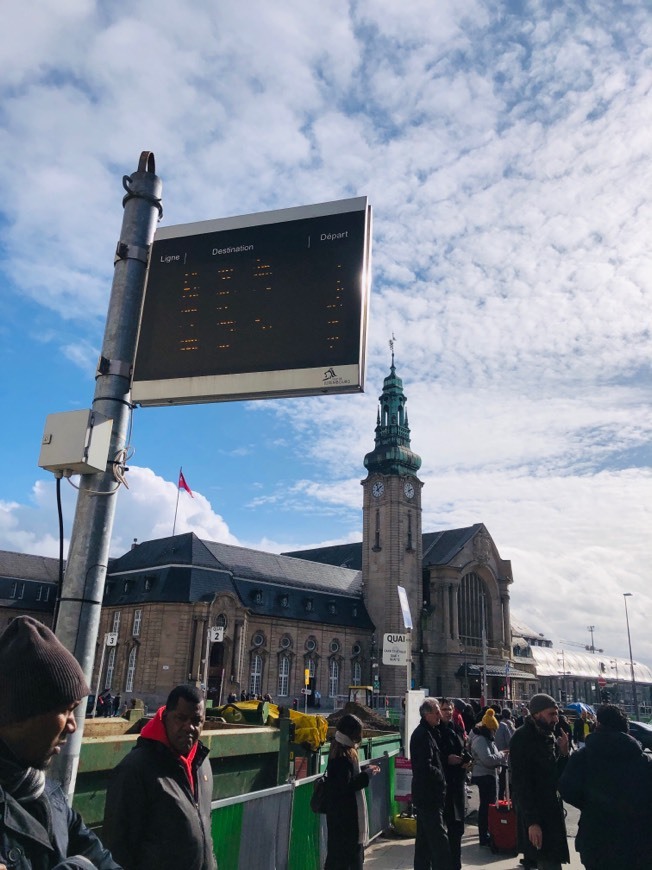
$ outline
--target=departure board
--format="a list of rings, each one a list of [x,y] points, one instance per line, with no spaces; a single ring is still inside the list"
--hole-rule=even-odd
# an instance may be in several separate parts
[[[247,398],[361,391],[363,384],[370,264],[371,215],[366,197],[159,229],[152,246],[132,386],[132,401],[143,405],[219,401]]]

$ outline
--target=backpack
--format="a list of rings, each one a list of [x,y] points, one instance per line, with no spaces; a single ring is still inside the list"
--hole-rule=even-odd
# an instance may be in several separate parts
[[[310,807],[313,812],[317,814],[323,814],[327,812],[328,806],[327,781],[327,774],[325,773],[314,782],[312,795],[310,801]]]

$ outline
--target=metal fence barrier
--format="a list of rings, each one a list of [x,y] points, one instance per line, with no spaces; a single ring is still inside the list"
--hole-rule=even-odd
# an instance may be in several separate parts
[[[212,829],[214,846],[220,870],[320,870],[326,858],[326,816],[314,814],[309,807],[316,775],[287,784],[245,795],[212,801]],[[381,773],[371,779],[366,792],[368,809],[370,840],[379,835],[389,824],[394,773],[394,752],[372,760],[381,765]]]

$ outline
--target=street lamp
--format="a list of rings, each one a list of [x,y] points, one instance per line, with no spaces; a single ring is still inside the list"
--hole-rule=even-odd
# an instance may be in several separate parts
[[[634,707],[637,722],[640,718],[636,685],[632,650],[630,629],[628,616],[627,599],[628,597],[632,597],[633,593],[623,593],[625,608],[628,639],[630,660],[631,675]]]

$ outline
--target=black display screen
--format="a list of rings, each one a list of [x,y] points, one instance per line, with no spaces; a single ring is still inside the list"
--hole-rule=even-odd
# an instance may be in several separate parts
[[[133,381],[147,381],[293,369],[326,368],[360,363],[362,319],[365,295],[368,218],[366,206],[358,210],[155,240],[152,250]]]

